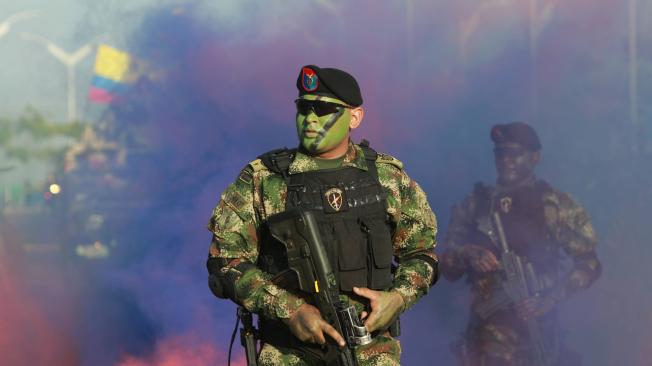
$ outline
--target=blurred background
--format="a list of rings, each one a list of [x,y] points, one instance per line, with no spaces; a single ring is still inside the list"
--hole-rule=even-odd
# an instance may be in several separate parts
[[[422,185],[439,220],[439,239],[445,233],[452,204],[462,199],[476,181],[495,181],[489,129],[493,124],[521,120],[533,124],[541,136],[544,154],[537,175],[570,194],[588,210],[600,239],[598,253],[605,271],[595,285],[561,305],[567,343],[582,354],[585,365],[652,365],[652,253],[650,220],[652,193],[652,0],[410,0],[345,2],[333,0],[203,1],[0,0],[0,365],[225,365],[236,306],[213,297],[207,289],[205,263],[210,236],[205,227],[219,196],[244,165],[266,150],[295,146],[294,115],[295,81],[302,64],[341,68],[355,75],[361,85],[367,114],[354,139],[367,138],[377,150],[395,155],[404,162],[407,172]],[[403,317],[403,363],[407,365],[452,365],[449,346],[464,329],[468,310],[467,287],[442,281]],[[243,365],[242,348],[235,342],[234,363]]]

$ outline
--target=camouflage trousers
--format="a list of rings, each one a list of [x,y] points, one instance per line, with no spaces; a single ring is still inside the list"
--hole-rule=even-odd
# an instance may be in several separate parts
[[[534,353],[524,323],[509,317],[505,317],[476,323],[473,327],[468,330],[462,340],[452,345],[452,350],[458,360],[457,365],[462,366],[530,366],[536,363],[533,357]],[[555,366],[581,366],[581,356],[575,352],[565,347],[559,340],[559,335],[554,329],[554,324],[548,324],[542,328],[546,347],[546,353],[549,358],[548,363]]]
[[[359,366],[393,366],[400,365],[401,346],[398,340],[388,335],[377,335],[369,345],[357,347],[355,351]],[[269,344],[265,344],[262,348],[258,360],[258,366],[313,366],[299,357],[291,348],[275,347]]]

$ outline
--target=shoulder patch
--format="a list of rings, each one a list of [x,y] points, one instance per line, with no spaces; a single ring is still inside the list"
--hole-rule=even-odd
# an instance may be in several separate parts
[[[224,197],[224,202],[228,205],[233,209],[237,211],[238,211],[242,210],[245,205],[247,201],[242,195],[240,192],[236,191],[232,191],[232,192]]]
[[[260,171],[264,170],[268,170],[268,168],[263,164],[262,159],[256,159],[248,164],[253,170],[254,173]]]
[[[238,179],[248,185],[252,183],[253,179],[253,169],[250,165],[246,165],[241,171],[238,177]]]
[[[389,164],[393,165],[399,169],[403,170],[403,163],[394,157],[386,154],[378,153],[376,161],[378,163],[382,163]]]

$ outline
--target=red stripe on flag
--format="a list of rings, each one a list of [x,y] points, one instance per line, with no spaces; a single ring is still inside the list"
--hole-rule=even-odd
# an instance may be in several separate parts
[[[116,100],[116,95],[113,94],[103,89],[91,86],[89,89],[88,97],[92,102],[99,103],[103,103],[105,104],[110,103]]]

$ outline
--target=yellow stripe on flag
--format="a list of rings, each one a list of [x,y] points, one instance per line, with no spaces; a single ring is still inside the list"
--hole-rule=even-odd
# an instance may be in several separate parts
[[[128,75],[131,58],[129,54],[109,46],[105,45],[99,45],[98,48],[95,64],[95,74],[108,79],[118,82],[124,82],[128,81]]]

